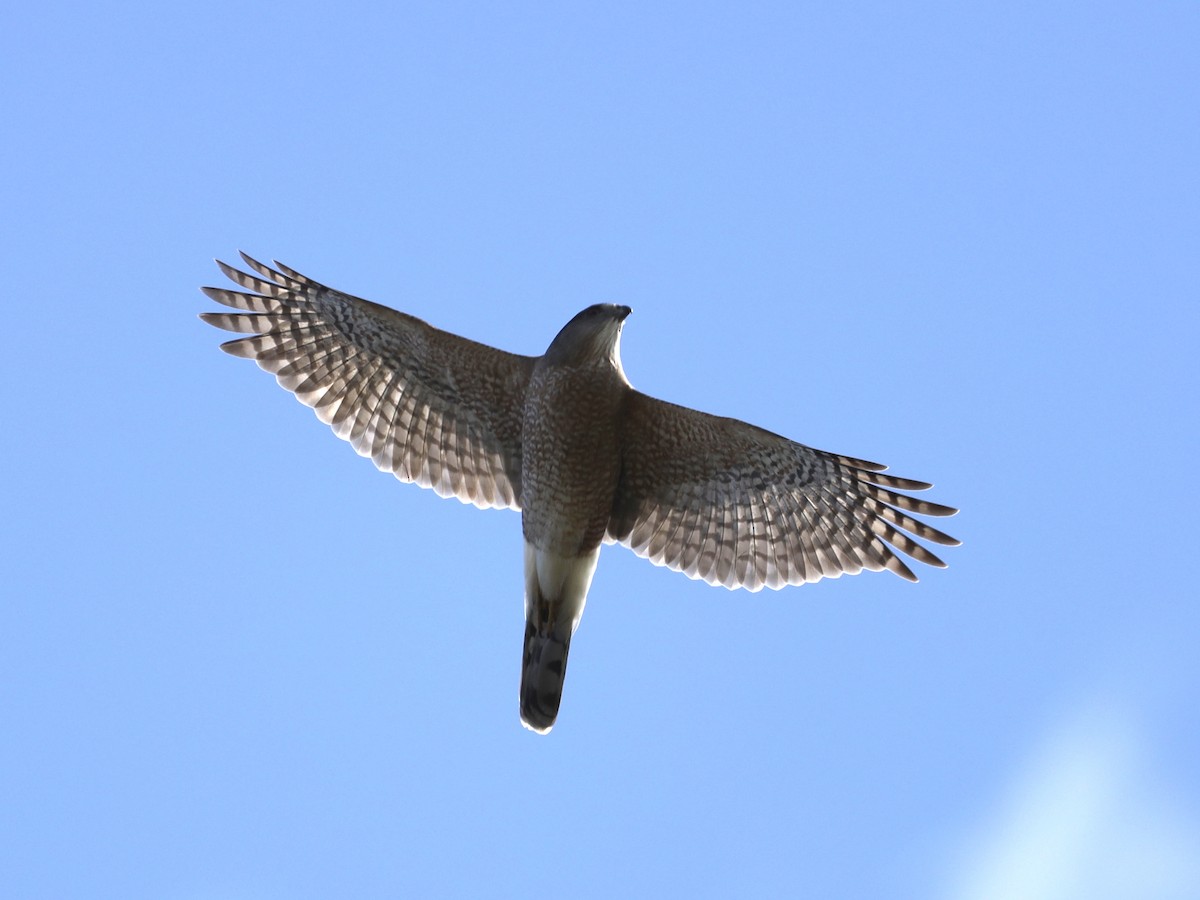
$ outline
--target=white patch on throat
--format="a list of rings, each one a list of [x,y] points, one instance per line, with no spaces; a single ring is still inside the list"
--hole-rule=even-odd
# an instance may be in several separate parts
[[[628,387],[632,387],[623,369],[620,354],[620,343],[623,327],[623,322],[617,324],[617,333],[612,345],[610,357],[610,361],[618,376],[622,383]]]

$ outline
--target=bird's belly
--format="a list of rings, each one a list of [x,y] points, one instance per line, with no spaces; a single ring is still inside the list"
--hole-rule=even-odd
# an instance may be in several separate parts
[[[578,459],[544,467],[536,476],[524,480],[522,510],[523,528],[526,540],[538,549],[566,556],[577,556],[591,552],[601,543],[610,518],[615,494],[618,470],[616,465],[594,458],[580,467]]]
[[[593,408],[584,420],[563,421],[556,415],[544,416],[531,423],[527,418],[524,434],[522,484],[522,506],[523,528],[526,540],[536,548],[569,557],[589,553],[601,543],[611,515],[620,469],[620,457],[614,417],[601,415]]]

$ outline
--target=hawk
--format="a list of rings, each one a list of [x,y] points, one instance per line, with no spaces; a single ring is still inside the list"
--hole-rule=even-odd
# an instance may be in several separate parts
[[[255,361],[358,452],[387,473],[479,507],[520,509],[524,536],[525,634],[519,694],[521,722],[532,731],[547,733],[558,716],[571,638],[580,621],[602,543],[620,543],[651,562],[716,585],[753,591],[884,569],[910,581],[918,580],[900,554],[936,567],[946,564],[913,537],[950,547],[960,542],[914,516],[949,516],[957,510],[900,492],[927,490],[929,483],[884,474],[884,465],[811,448],[745,422],[699,412],[647,396],[633,389],[622,368],[618,345],[629,306],[599,303],[581,311],[563,327],[540,358],[513,354],[434,328],[418,318],[327,287],[275,261],[273,268],[241,254],[249,273],[217,261],[222,272],[243,290],[202,287],[207,297],[239,312],[205,312],[204,322],[245,336],[220,345],[225,352]]]

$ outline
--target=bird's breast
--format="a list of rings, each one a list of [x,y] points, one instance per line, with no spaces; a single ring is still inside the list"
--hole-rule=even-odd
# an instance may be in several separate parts
[[[522,462],[522,513],[525,538],[537,548],[569,557],[591,552],[600,544],[610,517],[620,470],[619,431],[620,412],[626,387],[603,372],[552,369],[535,373],[528,392],[523,416]]]

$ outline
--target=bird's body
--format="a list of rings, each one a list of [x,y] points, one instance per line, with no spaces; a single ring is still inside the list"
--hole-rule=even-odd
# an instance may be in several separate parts
[[[583,311],[565,327],[535,367],[525,398],[522,438],[522,522],[525,541],[526,627],[520,694],[521,721],[534,730],[547,732],[557,717],[571,636],[579,622],[614,504],[620,472],[620,425],[628,384],[616,358],[606,350],[609,339],[614,345],[628,307],[599,306]],[[603,339],[597,343],[578,339],[578,331]]]
[[[203,314],[211,325],[253,335],[222,345],[231,354],[253,358],[378,468],[468,503],[521,509],[525,549],[525,638],[520,691],[521,722],[544,734],[557,718],[571,638],[583,612],[602,542],[620,542],[653,562],[724,587],[775,588],[866,570],[887,570],[916,581],[895,550],[938,567],[943,562],[904,532],[950,546],[956,540],[907,514],[950,515],[956,510],[896,492],[929,488],[926,483],[884,475],[879,464],[819,451],[739,421],[710,415],[647,397],[631,387],[620,364],[619,337],[630,308],[604,303],[587,308],[567,323],[540,358],[513,355],[433,328],[417,318],[327,288],[278,263],[274,269],[243,255],[254,276],[220,263],[224,273],[251,293],[205,287],[208,297],[243,312]]]

